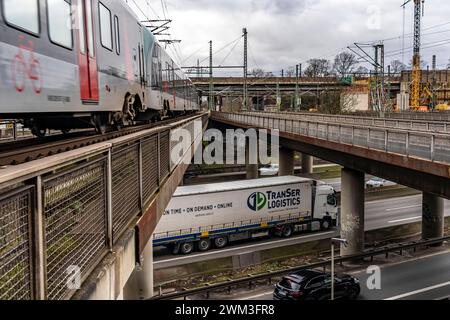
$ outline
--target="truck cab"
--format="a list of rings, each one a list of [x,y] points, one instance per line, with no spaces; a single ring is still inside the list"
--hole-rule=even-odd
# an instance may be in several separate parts
[[[338,203],[336,193],[333,187],[328,185],[319,183],[316,187],[315,194],[315,202],[313,215],[315,220],[320,220],[322,229],[329,229],[332,225],[336,225],[338,217]]]

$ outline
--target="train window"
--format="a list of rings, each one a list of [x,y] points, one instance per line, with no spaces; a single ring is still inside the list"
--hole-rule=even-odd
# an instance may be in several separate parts
[[[112,38],[112,24],[111,11],[105,6],[100,2],[99,1],[99,6],[100,26],[100,30],[101,42],[102,46],[111,51],[112,51],[113,47]]]
[[[88,43],[88,49],[90,57],[94,58],[95,56],[94,41],[92,17],[92,6],[91,1],[85,1],[86,9],[86,23],[87,27]]]
[[[16,0],[3,0],[3,6],[4,16],[7,23],[12,26],[20,29],[27,32],[37,35],[40,33],[39,20],[39,4],[38,0],[22,0],[19,6]]]
[[[84,21],[84,11],[85,13],[84,6],[84,1],[79,1],[78,10],[78,26],[80,41],[80,52],[83,54],[87,53],[86,52],[85,26]]]
[[[119,19],[115,14],[114,19],[114,24],[115,36],[116,52],[119,56],[120,54],[120,30],[119,23]]]
[[[60,45],[69,49],[72,49],[73,45],[72,33],[72,29],[69,23],[72,21],[71,16],[71,4],[66,0],[47,0],[48,24],[48,28],[50,39],[53,43]]]
[[[159,56],[159,52],[160,48],[158,44],[156,43],[154,44],[153,55],[152,54],[153,58],[158,58]]]

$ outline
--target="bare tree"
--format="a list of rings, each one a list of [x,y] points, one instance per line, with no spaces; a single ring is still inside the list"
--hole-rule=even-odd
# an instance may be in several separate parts
[[[292,67],[291,67],[288,69],[287,70],[285,75],[288,77],[294,77],[296,74],[296,69]]]
[[[424,60],[421,59],[420,63],[420,67],[423,71],[424,70],[427,68],[428,64],[428,62]],[[408,68],[412,70],[413,68],[413,59],[411,59],[408,65]]]
[[[394,60],[390,62],[391,68],[391,72],[395,74],[400,73],[408,68],[407,67],[407,66],[399,60]]]
[[[325,59],[311,59],[306,63],[308,63],[308,67],[306,69],[304,73],[307,77],[321,77],[330,75],[330,61]]]
[[[342,52],[337,55],[336,55],[333,66],[333,71],[338,75],[342,77],[343,77],[353,72],[354,72],[356,65],[358,65],[358,61],[357,57],[353,53],[347,52]]]
[[[318,107],[318,111],[322,113],[331,114],[339,114],[354,111],[358,102],[358,98],[357,94],[351,91],[345,90],[338,91],[331,91],[323,92],[320,96],[320,104]]]
[[[370,73],[369,69],[367,67],[363,66],[359,66],[356,70],[355,72],[358,74],[362,75],[366,75]]]
[[[253,69],[250,73],[250,75],[257,78],[261,78],[265,76],[266,74],[266,73],[263,69],[257,68],[258,69]]]
[[[340,104],[341,108],[341,113],[352,112],[354,112],[358,103],[358,96],[355,92],[349,91],[348,90],[343,92],[342,91]]]

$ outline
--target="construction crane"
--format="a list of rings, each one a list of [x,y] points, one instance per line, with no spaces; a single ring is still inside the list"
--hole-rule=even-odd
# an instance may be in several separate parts
[[[404,9],[407,4],[414,1],[414,42],[413,49],[414,47],[413,64],[412,76],[411,97],[411,108],[416,111],[420,109],[420,99],[421,91],[420,87],[421,79],[421,57],[420,53],[421,43],[421,18],[424,12],[424,4],[425,0],[406,0],[402,6]]]

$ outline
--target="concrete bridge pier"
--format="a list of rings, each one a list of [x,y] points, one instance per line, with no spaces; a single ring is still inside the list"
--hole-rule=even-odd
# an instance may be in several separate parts
[[[251,139],[246,139],[245,153],[246,169],[247,176],[246,177],[248,180],[253,179],[258,179],[259,177],[259,159],[258,148],[257,144],[254,146],[250,145],[251,141]]]
[[[423,195],[423,206],[422,213],[423,217],[422,222],[422,238],[427,239],[440,238],[444,236],[444,202],[443,198],[441,198],[432,194],[424,192]]]
[[[154,286],[153,275],[153,242],[151,239],[145,248],[145,249],[142,255],[141,260],[141,264],[136,267],[133,273],[128,281],[125,286],[123,292],[123,300],[144,300],[152,298],[154,294],[153,290]]]
[[[279,161],[279,176],[293,176],[295,172],[294,171],[294,157],[295,153],[293,150],[282,147],[280,148]]]
[[[313,172],[313,160],[314,158],[310,155],[306,154],[302,154],[302,173],[305,174],[312,174]]]
[[[364,250],[364,236],[365,232],[364,228],[365,218],[365,174],[362,172],[346,168],[342,170],[341,212],[340,222],[341,220],[341,236],[348,241],[348,246],[341,246],[341,254],[344,256],[360,253]]]

